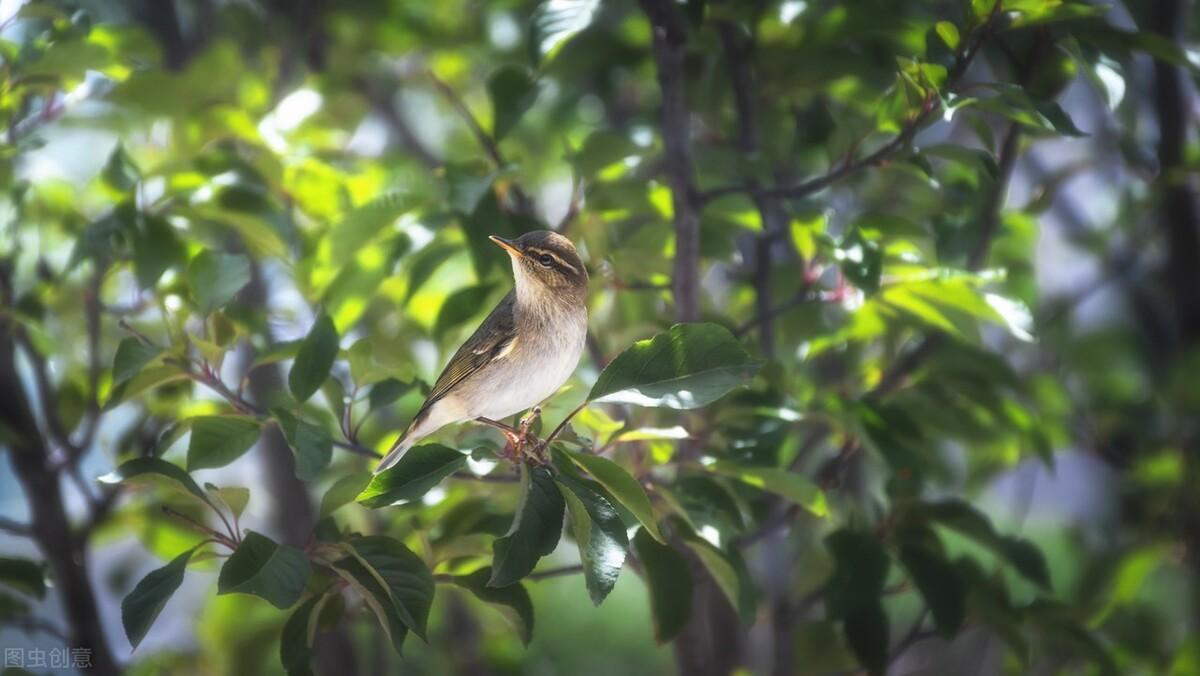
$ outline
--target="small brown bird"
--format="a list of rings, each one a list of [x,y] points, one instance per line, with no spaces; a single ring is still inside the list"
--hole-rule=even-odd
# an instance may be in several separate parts
[[[550,231],[532,231],[512,241],[494,235],[489,238],[510,254],[516,287],[503,298],[474,333],[453,355],[414,419],[376,468],[376,474],[394,465],[404,453],[418,441],[447,425],[473,419],[490,424],[539,404],[556,392],[576,368],[586,342],[588,274],[573,244],[566,237]]]

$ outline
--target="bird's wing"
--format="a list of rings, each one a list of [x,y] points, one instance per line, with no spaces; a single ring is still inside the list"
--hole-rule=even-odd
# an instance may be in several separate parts
[[[510,291],[493,310],[472,335],[455,353],[439,377],[418,414],[417,418],[445,395],[455,386],[491,362],[507,355],[515,344],[515,291]]]

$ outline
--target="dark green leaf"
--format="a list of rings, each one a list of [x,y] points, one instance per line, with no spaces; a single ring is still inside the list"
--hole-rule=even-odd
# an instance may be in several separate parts
[[[728,330],[717,324],[677,324],[667,332],[637,343],[619,355],[603,370],[588,396],[589,401],[621,403],[678,409],[690,409],[705,406],[735,388],[744,385],[761,366],[761,362],[752,359]]]
[[[998,544],[999,552],[1013,567],[1017,572],[1028,580],[1047,590],[1051,587],[1049,570],[1044,556],[1040,549],[1031,541],[1015,537],[1001,537]]]
[[[258,440],[261,430],[259,421],[248,417],[228,415],[224,416],[200,416],[192,419],[192,430],[187,453],[187,471],[193,471],[199,469],[222,467],[239,458]]]
[[[948,641],[957,633],[965,617],[966,609],[966,592],[965,583],[954,566],[939,552],[935,552],[926,547],[915,545],[902,545],[899,550],[900,560],[928,605],[939,632]]]
[[[283,627],[280,638],[280,658],[282,666],[290,673],[304,673],[310,666],[312,644],[321,611],[330,596],[326,594],[310,599],[296,609],[288,618]]]
[[[469,591],[482,601],[497,606],[509,623],[518,632],[523,644],[528,645],[532,639],[534,624],[533,606],[525,585],[518,583],[499,588],[487,586],[493,570],[487,566],[468,575],[454,577],[454,584]]]
[[[355,557],[378,579],[382,581],[402,622],[419,637],[426,641],[427,622],[434,595],[434,582],[432,574],[422,559],[398,540],[382,536],[365,536],[351,539],[347,543]]]
[[[243,593],[261,597],[279,609],[285,609],[294,604],[300,597],[313,571],[304,551],[285,545],[280,545],[255,531],[248,531],[244,539],[222,567],[218,579],[218,594]]]
[[[217,253],[206,249],[194,257],[190,262],[187,269],[187,279],[193,300],[202,314],[208,314],[228,303],[250,280],[250,260],[244,255]]]
[[[649,499],[643,487],[625,470],[619,465],[605,458],[583,452],[561,450],[556,453],[556,457],[565,457],[589,474],[605,488],[612,497],[633,514],[646,530],[660,542],[666,542],[660,531]]]
[[[195,549],[179,555],[164,567],[154,570],[141,579],[134,588],[123,600],[121,606],[122,623],[127,637],[132,647],[136,648],[161,612],[167,602],[183,581],[187,565]]]
[[[457,289],[447,297],[439,310],[433,330],[433,336],[440,341],[450,331],[462,325],[469,320],[480,315],[486,308],[486,301],[494,287],[491,283]]]
[[[491,100],[493,115],[493,139],[499,143],[516,125],[527,110],[532,106],[538,95],[538,86],[526,70],[512,66],[503,66],[491,74],[487,82],[487,89]]]
[[[562,533],[565,502],[549,468],[542,466],[527,467],[522,465],[521,500],[508,534],[493,541],[494,560],[492,576],[487,585],[493,587],[504,587],[517,582],[532,571],[540,558],[554,551]]]
[[[844,627],[847,643],[863,667],[871,674],[879,676],[885,673],[888,661],[889,639],[888,619],[881,603],[877,599],[870,603],[857,607],[844,618]]]
[[[348,556],[333,563],[332,568],[340,577],[354,587],[371,610],[395,651],[400,655],[408,630],[389,591],[381,579],[358,558],[353,556]]]
[[[321,314],[316,320],[298,350],[288,378],[289,388],[296,400],[303,403],[322,386],[329,374],[339,350],[339,336],[331,318],[325,314]]]
[[[660,644],[670,641],[681,631],[690,619],[693,587],[692,576],[685,558],[669,546],[659,542],[649,535],[644,528],[639,528],[632,542],[633,549],[645,572],[645,581],[649,591],[656,640]]]
[[[40,599],[44,597],[46,587],[42,565],[32,560],[7,557],[0,557],[0,583]]]
[[[557,479],[567,506],[574,536],[578,545],[581,561],[584,567],[585,582],[594,605],[599,605],[614,587],[625,559],[628,543],[626,528],[617,511],[596,484],[561,473]]]
[[[834,560],[835,568],[825,590],[826,608],[830,618],[847,618],[853,611],[878,603],[890,564],[889,557],[877,539],[870,533],[841,529],[826,537],[825,544]]]
[[[355,499],[368,508],[377,508],[418,499],[448,476],[464,466],[468,457],[456,450],[437,444],[428,444],[410,448],[395,465],[373,477],[368,485]]]

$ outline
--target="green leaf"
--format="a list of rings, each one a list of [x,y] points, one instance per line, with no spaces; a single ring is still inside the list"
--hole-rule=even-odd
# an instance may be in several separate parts
[[[840,529],[825,538],[826,547],[834,558],[835,569],[825,589],[825,601],[828,614],[830,618],[846,618],[859,609],[877,604],[882,593],[890,561],[880,542],[870,533]]]
[[[193,300],[202,314],[207,314],[227,304],[251,279],[250,261],[246,256],[235,254],[227,254],[204,250],[193,258],[188,265],[186,276]]]
[[[116,384],[111,391],[108,399],[104,405],[104,410],[109,410],[155,387],[171,382],[187,379],[187,375],[175,366],[162,365],[146,368],[124,383]]]
[[[288,618],[283,627],[280,638],[280,658],[282,666],[290,673],[305,673],[310,667],[311,651],[313,642],[321,613],[326,603],[332,596],[328,593],[314,597],[299,606]]]
[[[690,570],[684,557],[669,546],[661,543],[651,536],[644,528],[639,528],[632,541],[633,549],[645,572],[645,581],[649,591],[656,640],[661,645],[673,639],[687,623],[691,613],[693,584]]]
[[[487,585],[493,587],[503,587],[515,583],[532,571],[540,558],[553,552],[562,534],[565,501],[549,468],[544,466],[527,467],[522,464],[521,500],[508,534],[493,541],[494,560],[492,576]]]
[[[543,61],[549,61],[555,56],[565,43],[591,24],[601,5],[600,0],[556,0],[542,2],[536,9],[532,18],[531,38],[536,55]]]
[[[141,457],[124,462],[111,473],[98,477],[97,481],[108,484],[143,481],[148,479],[156,483],[155,479],[166,479],[165,483],[175,490],[193,496],[206,505],[213,506],[205,493],[186,471],[171,463],[156,457]]]
[[[728,330],[715,324],[700,323],[696,324],[677,324],[668,331],[648,340],[639,341],[619,355],[603,370],[588,396],[589,401],[633,404],[643,406],[689,409],[705,406],[746,383],[761,366],[761,362],[752,359]]]
[[[491,74],[487,82],[487,90],[491,100],[493,115],[493,139],[499,143],[517,124],[526,111],[532,106],[538,95],[538,85],[525,69],[512,66],[502,66]]]
[[[331,231],[328,238],[332,246],[331,264],[336,267],[341,267],[352,258],[382,230],[419,205],[420,201],[416,196],[403,192],[394,192],[385,194],[350,211]]]
[[[488,586],[487,582],[492,577],[492,569],[487,566],[467,575],[453,577],[454,584],[469,591],[482,601],[498,607],[508,623],[518,632],[523,644],[527,646],[532,639],[534,624],[533,605],[524,584],[519,583],[498,588]]]
[[[387,591],[401,621],[422,640],[426,640],[427,624],[434,593],[434,580],[431,572],[422,559],[398,540],[383,536],[364,536],[351,539],[348,543],[353,555],[379,580]]]
[[[387,378],[373,385],[368,395],[369,409],[374,410],[390,405],[415,387],[415,383],[401,381],[395,378]]]
[[[483,284],[457,289],[446,298],[440,308],[433,329],[434,338],[441,341],[448,332],[462,325],[471,319],[479,315],[486,306],[486,301],[494,288],[494,284]]]
[[[445,478],[465,465],[467,456],[456,450],[437,444],[427,444],[410,448],[394,466],[372,477],[369,484],[356,498],[359,503],[373,509],[419,499]]]
[[[322,497],[318,514],[322,518],[332,513],[342,506],[354,501],[355,497],[360,494],[372,479],[372,474],[368,470],[344,475],[338,478]]]
[[[261,430],[259,422],[252,418],[242,416],[225,415],[221,416],[201,416],[192,419],[192,430],[187,453],[187,468],[188,472],[200,469],[223,467],[237,459],[242,455],[258,440]]]
[[[240,518],[245,509],[250,497],[250,492],[248,488],[244,487],[218,487],[210,483],[206,483],[205,488],[230,510],[235,517]]]
[[[615,585],[624,562],[628,545],[628,539],[625,526],[615,508],[593,482],[573,477],[561,472],[557,479],[565,501],[584,569],[585,583],[593,603],[599,606]]]
[[[332,563],[332,570],[353,586],[371,610],[397,654],[401,654],[403,644],[408,632],[408,628],[403,621],[389,591],[382,580],[358,558],[354,556],[349,556]]]
[[[4,557],[0,557],[0,583],[40,599],[44,597],[46,588],[43,567],[40,563],[27,559]]]
[[[605,458],[582,452],[559,449],[560,454],[588,473],[606,489],[610,495],[631,513],[653,537],[661,542],[666,541],[659,528],[649,499],[643,487],[625,470],[619,465]]]
[[[939,552],[935,552],[926,547],[910,544],[899,547],[899,558],[928,605],[939,633],[949,641],[961,628],[966,612],[966,584],[955,567]]]
[[[284,410],[274,410],[273,413],[288,444],[295,453],[295,476],[304,481],[310,481],[319,477],[321,472],[328,466],[332,458],[332,438],[329,431],[324,426],[296,417]]]
[[[313,571],[304,552],[293,547],[281,545],[254,531],[248,531],[243,541],[222,566],[218,579],[218,594],[243,593],[261,597],[281,610],[290,607],[300,598]]]
[[[329,375],[333,364],[337,357],[339,348],[339,338],[337,330],[331,318],[325,314],[321,314],[316,319],[308,334],[303,340],[298,350],[288,378],[289,389],[298,402],[303,403],[319,389]]]
[[[179,555],[165,566],[151,572],[141,579],[134,588],[123,600],[121,606],[122,623],[127,637],[132,647],[136,648],[161,612],[167,602],[183,581],[187,565],[195,549],[191,549]]]
[[[157,358],[162,352],[160,348],[146,345],[136,338],[132,337],[126,337],[119,344],[114,359],[112,371],[112,379],[114,387],[126,382],[135,376],[148,364]]]
[[[919,505],[919,514],[968,537],[989,548],[1007,561],[1020,575],[1048,591],[1052,587],[1048,567],[1042,553],[1032,542],[1020,538],[1001,535],[995,531],[988,517],[962,500],[953,499]]]
[[[889,639],[888,619],[881,602],[877,599],[871,603],[856,608],[844,618],[844,629],[847,643],[863,667],[871,674],[879,676],[885,673],[888,661]]]
[[[684,543],[696,556],[712,578],[732,608],[738,611],[744,619],[753,620],[752,596],[744,592],[738,572],[726,553],[709,542],[693,534],[683,539]],[[751,605],[747,608],[747,600]]]
[[[745,467],[732,462],[722,461],[708,467],[711,471],[734,478],[748,485],[780,495],[800,505],[816,516],[823,517],[828,516],[828,507],[824,493],[818,486],[805,477],[797,473],[777,468],[755,467]]]
[[[951,50],[956,50],[959,44],[960,38],[959,32],[956,26],[952,23],[948,21],[940,21],[936,24],[935,29],[938,35]]]
[[[472,166],[455,165],[446,167],[445,179],[447,183],[447,202],[458,214],[469,215],[474,212],[484,197],[492,188],[496,175],[485,169]]]
[[[154,286],[165,271],[173,265],[182,264],[186,259],[186,247],[179,239],[174,228],[165,218],[156,215],[142,214],[139,219],[141,228],[133,240],[133,264],[139,288],[146,289]]]
[[[101,173],[105,184],[120,193],[129,193],[141,179],[141,172],[130,156],[126,152],[122,144],[118,143],[110,155]]]
[[[1039,548],[1029,540],[1015,537],[1001,537],[998,546],[999,553],[1009,562],[1018,573],[1030,581],[1046,590],[1051,589],[1050,575],[1047,563],[1043,554]]]

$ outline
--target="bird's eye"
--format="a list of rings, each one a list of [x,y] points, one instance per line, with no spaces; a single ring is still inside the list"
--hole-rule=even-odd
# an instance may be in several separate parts
[[[551,266],[553,259],[549,254],[543,254],[538,257],[538,262],[547,267]]]

